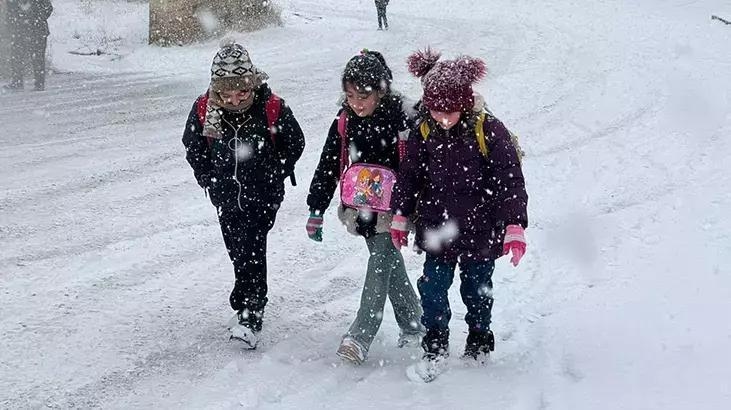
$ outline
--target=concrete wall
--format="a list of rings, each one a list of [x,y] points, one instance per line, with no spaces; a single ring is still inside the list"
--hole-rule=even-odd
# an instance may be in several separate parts
[[[6,1],[0,1],[0,78],[7,78],[9,70],[10,41],[10,37],[7,26],[6,7]]]
[[[169,45],[183,45],[207,38],[220,36],[228,31],[252,31],[270,25],[281,23],[279,13],[272,3],[261,0],[150,0],[150,13],[149,40],[150,44]]]
[[[191,43],[202,38],[205,32],[200,23],[200,20],[195,16],[204,0],[150,0],[149,11],[149,40],[150,44],[170,45]]]

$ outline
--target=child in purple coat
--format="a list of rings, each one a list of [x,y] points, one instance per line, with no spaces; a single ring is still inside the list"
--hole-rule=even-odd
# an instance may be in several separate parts
[[[427,50],[409,57],[409,71],[422,79],[423,93],[420,119],[408,140],[407,156],[400,169],[391,204],[394,215],[391,231],[393,241],[398,248],[407,244],[406,219],[411,218],[416,227],[416,245],[426,253],[423,275],[418,281],[423,311],[422,323],[428,330],[422,341],[425,362],[438,362],[448,355],[450,310],[447,293],[452,283],[456,264],[460,265],[460,292],[467,309],[465,319],[469,329],[464,357],[477,359],[494,349],[494,337],[490,327],[493,300],[491,279],[496,259],[512,251],[512,262],[516,266],[525,252],[524,229],[527,225],[527,197],[518,151],[504,125],[487,111],[481,98],[473,92],[472,85],[485,75],[485,66],[482,60],[464,56],[452,61],[439,61],[440,54]]]

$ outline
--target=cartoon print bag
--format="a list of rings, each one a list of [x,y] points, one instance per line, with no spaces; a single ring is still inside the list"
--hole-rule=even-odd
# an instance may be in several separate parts
[[[390,202],[392,191],[396,181],[396,176],[393,170],[383,166],[364,163],[356,163],[347,168],[341,178],[341,201],[345,206],[357,209],[371,210],[378,212],[386,212],[390,211]]]
[[[384,166],[365,163],[357,163],[349,166],[349,142],[347,134],[347,112],[343,109],[338,116],[337,130],[341,138],[340,173],[341,202],[345,207],[381,212],[389,212],[391,195],[396,181],[396,174],[394,170]],[[398,145],[399,159],[403,160],[406,153],[405,139],[399,138]]]

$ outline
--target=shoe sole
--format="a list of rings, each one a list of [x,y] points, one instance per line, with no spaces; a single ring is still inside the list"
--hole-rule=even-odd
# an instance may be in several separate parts
[[[490,359],[490,354],[482,352],[475,356],[468,354],[462,354],[461,358],[466,366],[483,366],[488,364]]]
[[[252,350],[256,349],[259,341],[257,336],[251,330],[247,329],[244,331],[238,329],[228,328],[231,333],[229,340],[230,341],[234,340],[242,342],[248,350]]]
[[[408,366],[406,370],[407,377],[413,382],[426,383],[430,383],[437,379],[442,374],[448,370],[448,365],[447,358],[444,357],[434,361],[421,361]]]
[[[257,347],[258,343],[254,344],[253,344],[248,340],[238,337],[231,335],[229,339],[229,341],[237,341],[241,342],[245,345],[244,347],[248,350],[255,350]]]
[[[353,364],[358,365],[362,364],[365,361],[360,358],[357,351],[354,347],[348,346],[340,346],[336,352],[336,355],[340,358],[345,361]]]

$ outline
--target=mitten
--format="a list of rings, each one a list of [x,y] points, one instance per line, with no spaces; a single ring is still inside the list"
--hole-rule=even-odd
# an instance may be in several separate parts
[[[506,255],[512,251],[513,256],[510,261],[516,267],[526,252],[526,244],[523,227],[519,225],[507,225],[506,232],[504,239],[503,250],[503,254]]]
[[[322,231],[323,219],[322,215],[318,215],[316,211],[312,211],[307,221],[306,228],[307,233],[309,238],[315,241],[320,242],[322,241]]]
[[[407,218],[401,215],[394,215],[391,225],[390,232],[393,244],[398,250],[403,246],[408,246],[408,241]]]

